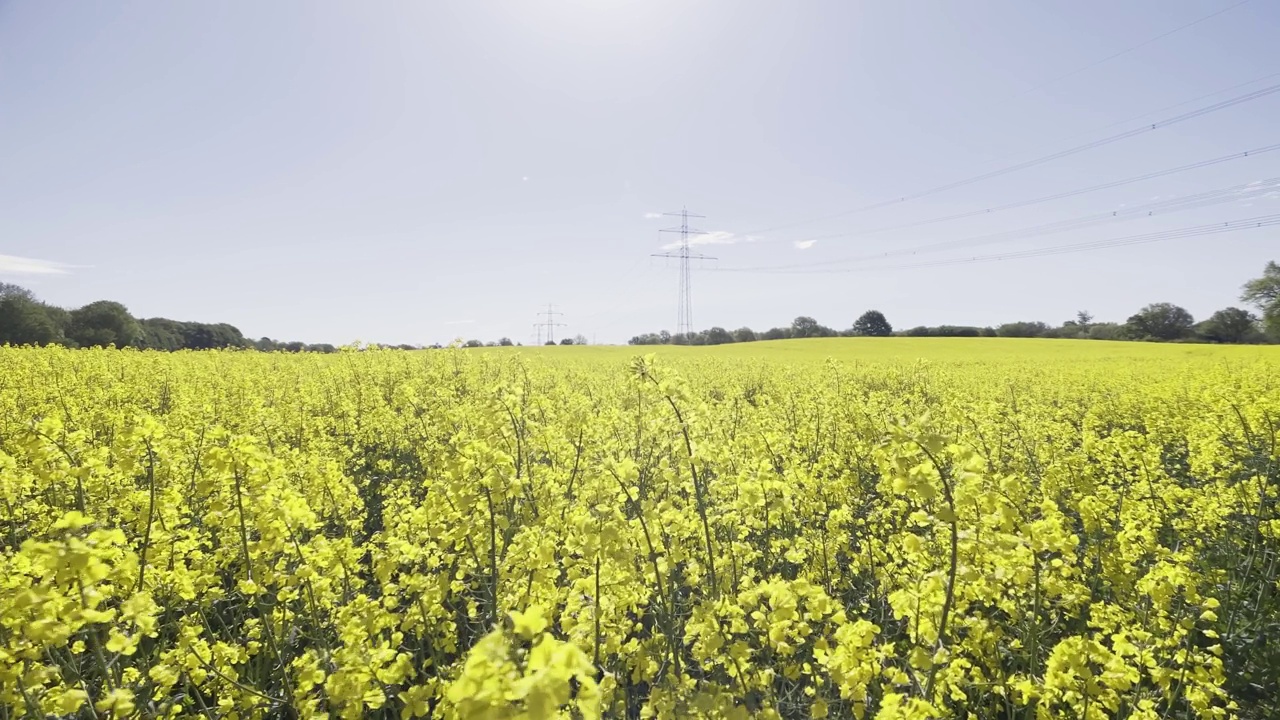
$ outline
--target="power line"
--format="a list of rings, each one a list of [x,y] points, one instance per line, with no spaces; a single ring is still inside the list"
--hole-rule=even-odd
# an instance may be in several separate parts
[[[869,272],[880,272],[885,270],[927,268],[1066,254],[1085,251],[1143,244],[1210,235],[1280,225],[1280,213],[1237,220],[1182,228],[1172,230],[1125,236],[1101,240],[1069,244],[1026,250],[915,263],[872,267],[845,268],[784,271],[778,274],[823,274]]]
[[[705,231],[690,228],[688,222],[689,217],[705,218],[705,216],[691,214],[684,208],[678,213],[664,213],[664,215],[681,217],[680,227],[659,230],[663,233],[679,233],[680,237],[677,248],[672,252],[653,254],[653,257],[674,258],[679,260],[679,284],[677,302],[677,335],[687,335],[693,331],[691,292],[691,277],[690,260],[717,260],[718,258],[692,252],[689,243],[689,235],[705,234]]]
[[[1055,142],[1063,142],[1099,132],[1188,105],[1268,80],[1280,77],[1280,72],[1274,72],[1248,81],[1223,88],[1175,103],[1134,115],[1083,131],[1073,133],[1056,138]],[[1004,154],[996,157],[992,161],[997,161],[1024,154],[1029,151],[1023,150]]]
[[[850,237],[858,237],[991,214],[1009,209],[1013,209],[1113,188],[1211,166],[1243,158],[1252,157],[1280,149],[1280,143],[1232,154],[1109,182],[1034,198],[971,211],[865,230],[817,235],[800,238],[793,242],[801,242]]]
[[[1274,84],[1263,88],[1103,138],[959,180],[844,211],[753,231],[745,234],[756,234],[791,228],[806,224],[848,216],[907,202],[1016,172],[1147,133],[1245,103],[1280,92],[1280,84]]]
[[[1062,220],[1018,229],[998,232],[892,250],[874,254],[802,263],[744,268],[721,268],[718,272],[769,272],[802,269],[882,259],[898,256],[920,254],[944,250],[992,244],[1071,230],[1109,222],[1147,217],[1271,195],[1280,190],[1280,176],[1189,195],[1171,198],[1095,214]]]
[[[554,343],[555,327],[564,327],[565,323],[556,321],[554,318],[558,316],[563,316],[562,312],[555,311],[552,304],[547,304],[547,310],[537,313],[537,315],[546,319],[534,324],[538,329],[538,345],[543,344],[542,339],[542,331],[545,327],[548,342]]]
[[[1250,0],[1241,0],[1241,1],[1222,9],[1206,15],[1135,45],[1075,69],[1062,75],[1053,78],[1019,93],[1014,97],[1020,97],[1058,82],[1137,50],[1184,30],[1194,26],[1246,4]]]

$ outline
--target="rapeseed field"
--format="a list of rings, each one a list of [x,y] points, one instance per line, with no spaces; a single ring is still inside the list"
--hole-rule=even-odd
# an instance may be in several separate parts
[[[531,348],[421,351],[348,350],[333,355],[0,348],[0,717],[445,718],[1276,718],[1280,657],[1280,349],[1045,340],[884,338],[790,341],[710,348]]]

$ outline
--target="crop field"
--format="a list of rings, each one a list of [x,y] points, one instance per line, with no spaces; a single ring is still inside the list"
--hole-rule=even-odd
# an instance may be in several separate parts
[[[0,719],[45,717],[728,718],[1264,718],[1280,716],[1280,349],[1047,340],[885,338],[787,341],[712,348],[517,348],[422,351],[346,351],[333,355],[0,348]]]

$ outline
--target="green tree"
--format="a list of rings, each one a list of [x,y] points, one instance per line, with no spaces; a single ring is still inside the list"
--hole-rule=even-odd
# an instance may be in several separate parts
[[[819,324],[814,318],[806,316],[801,316],[794,319],[791,325],[791,330],[790,337],[795,338],[817,337],[819,330]]]
[[[1219,343],[1244,343],[1256,340],[1259,333],[1257,316],[1241,308],[1231,307],[1216,312],[1209,318],[1196,326],[1196,333],[1206,340]]]
[[[137,345],[142,348],[166,351],[174,351],[184,348],[184,332],[183,323],[165,318],[148,318],[139,321],[141,332]]]
[[[1020,322],[1006,323],[996,328],[996,334],[1001,337],[1028,338],[1041,337],[1048,333],[1050,329],[1046,323],[1039,321],[1022,321]]]
[[[132,317],[125,306],[117,302],[104,300],[88,304],[70,313],[70,325],[67,333],[68,337],[82,347],[114,345],[120,347],[135,345],[143,333],[137,320]]]
[[[1102,323],[1091,323],[1087,332],[1084,337],[1093,340],[1125,340],[1125,327],[1116,323],[1104,322]]]
[[[877,310],[868,310],[859,317],[852,326],[853,334],[860,336],[871,336],[880,337],[892,335],[893,330],[883,313]]]
[[[34,294],[28,289],[18,285],[5,282],[0,282],[0,299],[6,299],[12,297],[19,297],[31,301],[36,301]]]
[[[54,309],[44,305],[33,299],[30,294],[14,293],[0,296],[0,344],[23,345],[43,345],[62,342],[63,332]]]
[[[716,326],[709,329],[705,332],[704,344],[709,345],[715,345],[733,343],[734,339],[731,333],[724,328]]]
[[[189,322],[179,324],[182,329],[183,347],[189,349],[212,349],[232,347],[243,347],[250,345],[237,327],[224,323],[212,324]]]
[[[1126,321],[1125,326],[1127,334],[1134,339],[1150,339],[1167,341],[1181,339],[1190,335],[1194,324],[1194,318],[1187,310],[1171,303],[1154,303],[1145,307]]]
[[[1263,323],[1268,335],[1276,340],[1280,340],[1280,264],[1270,260],[1265,266],[1263,276],[1249,281],[1242,288],[1241,300],[1258,308],[1262,313]]]

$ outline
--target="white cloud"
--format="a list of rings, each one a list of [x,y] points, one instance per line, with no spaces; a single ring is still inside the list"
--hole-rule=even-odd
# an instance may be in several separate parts
[[[812,248],[816,244],[817,240],[798,240],[793,242],[794,247],[800,250],[806,250]]]
[[[529,177],[527,176],[523,176],[521,180],[527,182],[529,179]]]
[[[759,242],[762,238],[755,236],[739,235],[726,231],[713,231],[689,236],[689,246],[714,245],[731,245],[743,243]],[[678,249],[681,244],[678,239],[662,246],[664,250]]]
[[[646,219],[655,219],[660,218],[664,215],[662,213],[654,212],[646,212],[643,217]]]
[[[447,321],[443,323],[446,325],[460,325],[471,324],[476,321],[472,319],[465,319],[463,320],[457,320]]]
[[[0,255],[0,274],[23,274],[42,275],[67,274],[68,270],[66,265],[60,263],[44,260],[6,255]]]

